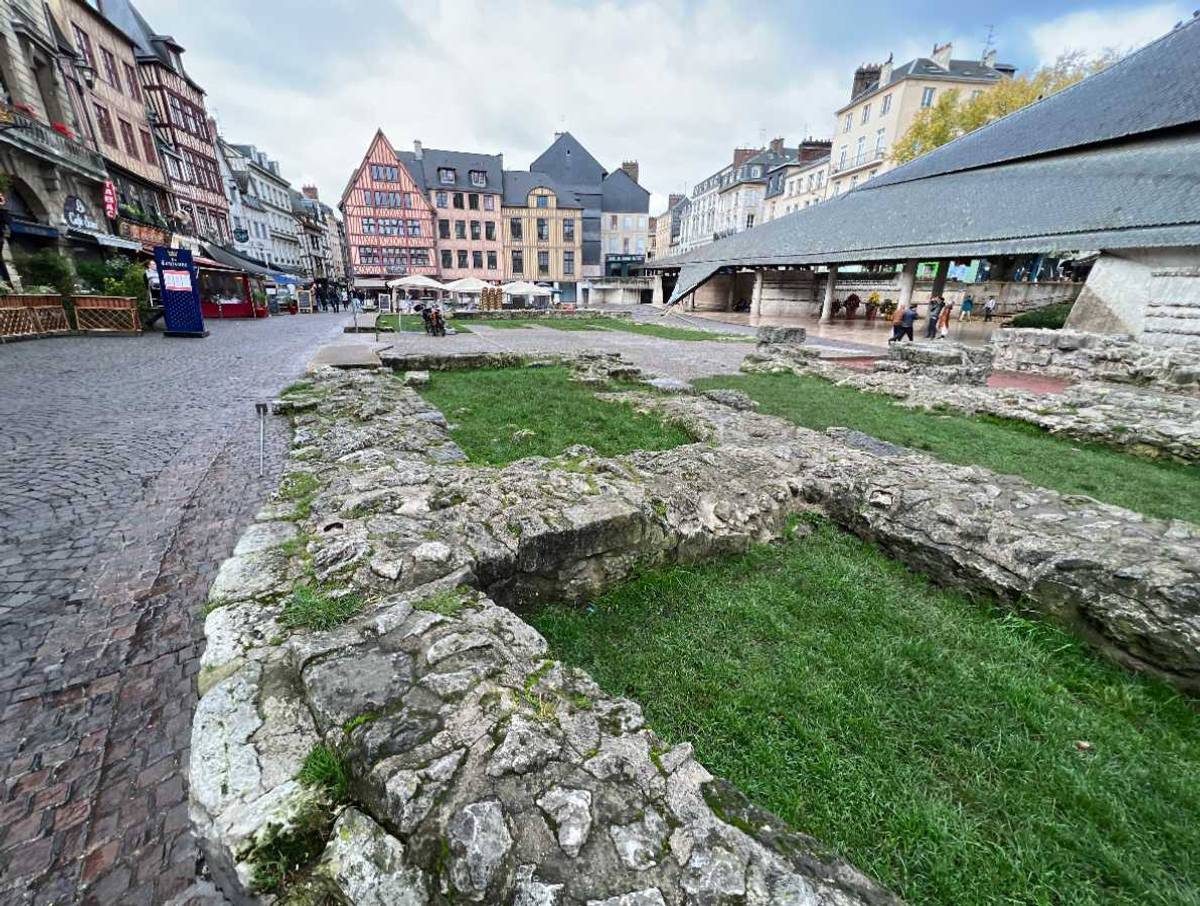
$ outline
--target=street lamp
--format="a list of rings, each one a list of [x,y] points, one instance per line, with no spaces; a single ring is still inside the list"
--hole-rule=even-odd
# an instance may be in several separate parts
[[[77,57],[73,64],[89,90],[94,89],[96,77],[97,73],[95,67],[90,64],[85,57]]]

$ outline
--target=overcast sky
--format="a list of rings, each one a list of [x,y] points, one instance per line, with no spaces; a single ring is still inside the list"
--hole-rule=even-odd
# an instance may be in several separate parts
[[[208,94],[208,104],[227,140],[255,144],[280,161],[284,175],[296,184],[315,181],[324,199],[334,206],[377,126],[401,149],[417,138],[430,147],[504,154],[506,168],[526,168],[560,130],[569,130],[611,171],[627,158],[640,161],[642,184],[653,192],[651,214],[664,208],[667,193],[685,190],[726,163],[734,146],[757,146],[778,135],[792,145],[804,136],[829,137],[835,108],[847,100],[854,68],[894,54],[897,63],[931,51],[934,42],[953,40],[955,57],[979,58],[990,30],[999,58],[1025,70],[1053,60],[1064,50],[1129,49],[1151,40],[1191,13],[1187,3],[1048,3],[1031,0],[909,0],[905,3],[729,0],[632,0],[628,2],[412,0],[140,0],[139,7],[155,31],[172,35],[185,47],[184,66]]]

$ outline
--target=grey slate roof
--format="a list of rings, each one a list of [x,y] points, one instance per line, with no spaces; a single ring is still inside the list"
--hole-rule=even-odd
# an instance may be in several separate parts
[[[648,213],[650,193],[633,179],[621,168],[607,175],[603,181],[601,191],[601,208],[603,212],[620,213]]]
[[[889,81],[882,85],[877,82],[853,97],[850,102],[838,110],[838,114],[873,95],[884,91],[905,78],[913,78],[936,81],[945,80],[959,82],[977,82],[981,84],[993,83],[1005,77],[1005,73],[1014,69],[1010,64],[1000,64],[996,67],[989,67],[980,61],[952,59],[948,68],[944,68],[928,57],[919,57],[893,68]]]
[[[170,36],[157,33],[150,25],[130,0],[99,0],[98,11],[128,36],[134,43],[137,56],[143,58],[154,57],[164,66],[180,75],[199,91],[204,91],[188,74],[182,65],[177,66],[167,49],[172,45],[182,49]]]
[[[582,209],[583,205],[572,191],[563,186],[547,174],[538,172],[505,170],[503,174],[504,191],[502,204],[512,206],[528,206],[528,193],[538,187],[544,187],[552,190],[557,197],[557,207],[562,208]]]
[[[977,256],[1099,248],[1200,245],[1200,94],[1183,85],[1153,84],[1162,73],[1174,73],[1200,56],[1200,22],[1195,20],[1072,88],[962,138],[821,205],[809,207],[679,256],[656,260],[648,269],[679,268],[690,277],[708,267],[701,281],[719,267],[779,264],[822,264]],[[1053,130],[1055,118],[1074,123],[1074,138],[1042,136],[1040,132]],[[681,275],[674,299],[689,292]],[[1097,94],[1109,98],[1107,106],[1097,105]],[[982,146],[971,140],[986,133]],[[1150,89],[1164,96],[1160,104]],[[1087,83],[1101,80],[1099,90]]]
[[[557,134],[554,142],[536,159],[530,164],[529,171],[548,174],[562,185],[574,191],[596,192],[607,171],[569,131]]]
[[[396,156],[406,167],[417,182],[428,190],[433,189],[450,191],[482,192],[499,194],[502,190],[502,159],[500,155],[494,155],[425,148],[422,152],[422,157],[418,161],[414,152],[397,152]],[[480,187],[470,183],[470,173],[473,169],[486,173],[486,186]],[[442,168],[452,168],[455,172],[455,183],[441,183],[438,170]]]

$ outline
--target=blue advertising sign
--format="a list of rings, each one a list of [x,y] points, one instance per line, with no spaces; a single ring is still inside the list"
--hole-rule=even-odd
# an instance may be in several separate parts
[[[190,250],[156,246],[154,253],[164,311],[165,336],[204,337],[208,335],[204,325],[199,292],[198,278]]]

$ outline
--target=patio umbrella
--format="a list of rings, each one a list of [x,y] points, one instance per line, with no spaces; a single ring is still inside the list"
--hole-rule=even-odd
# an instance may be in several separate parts
[[[447,290],[444,285],[424,275],[411,275],[388,281],[387,285],[391,288],[420,289],[431,289],[441,291]]]
[[[445,284],[444,289],[459,293],[478,294],[490,284],[478,278],[472,277],[464,277]]]
[[[552,291],[550,288],[541,286],[525,281],[516,281],[500,287],[506,295],[537,296],[552,296]]]

